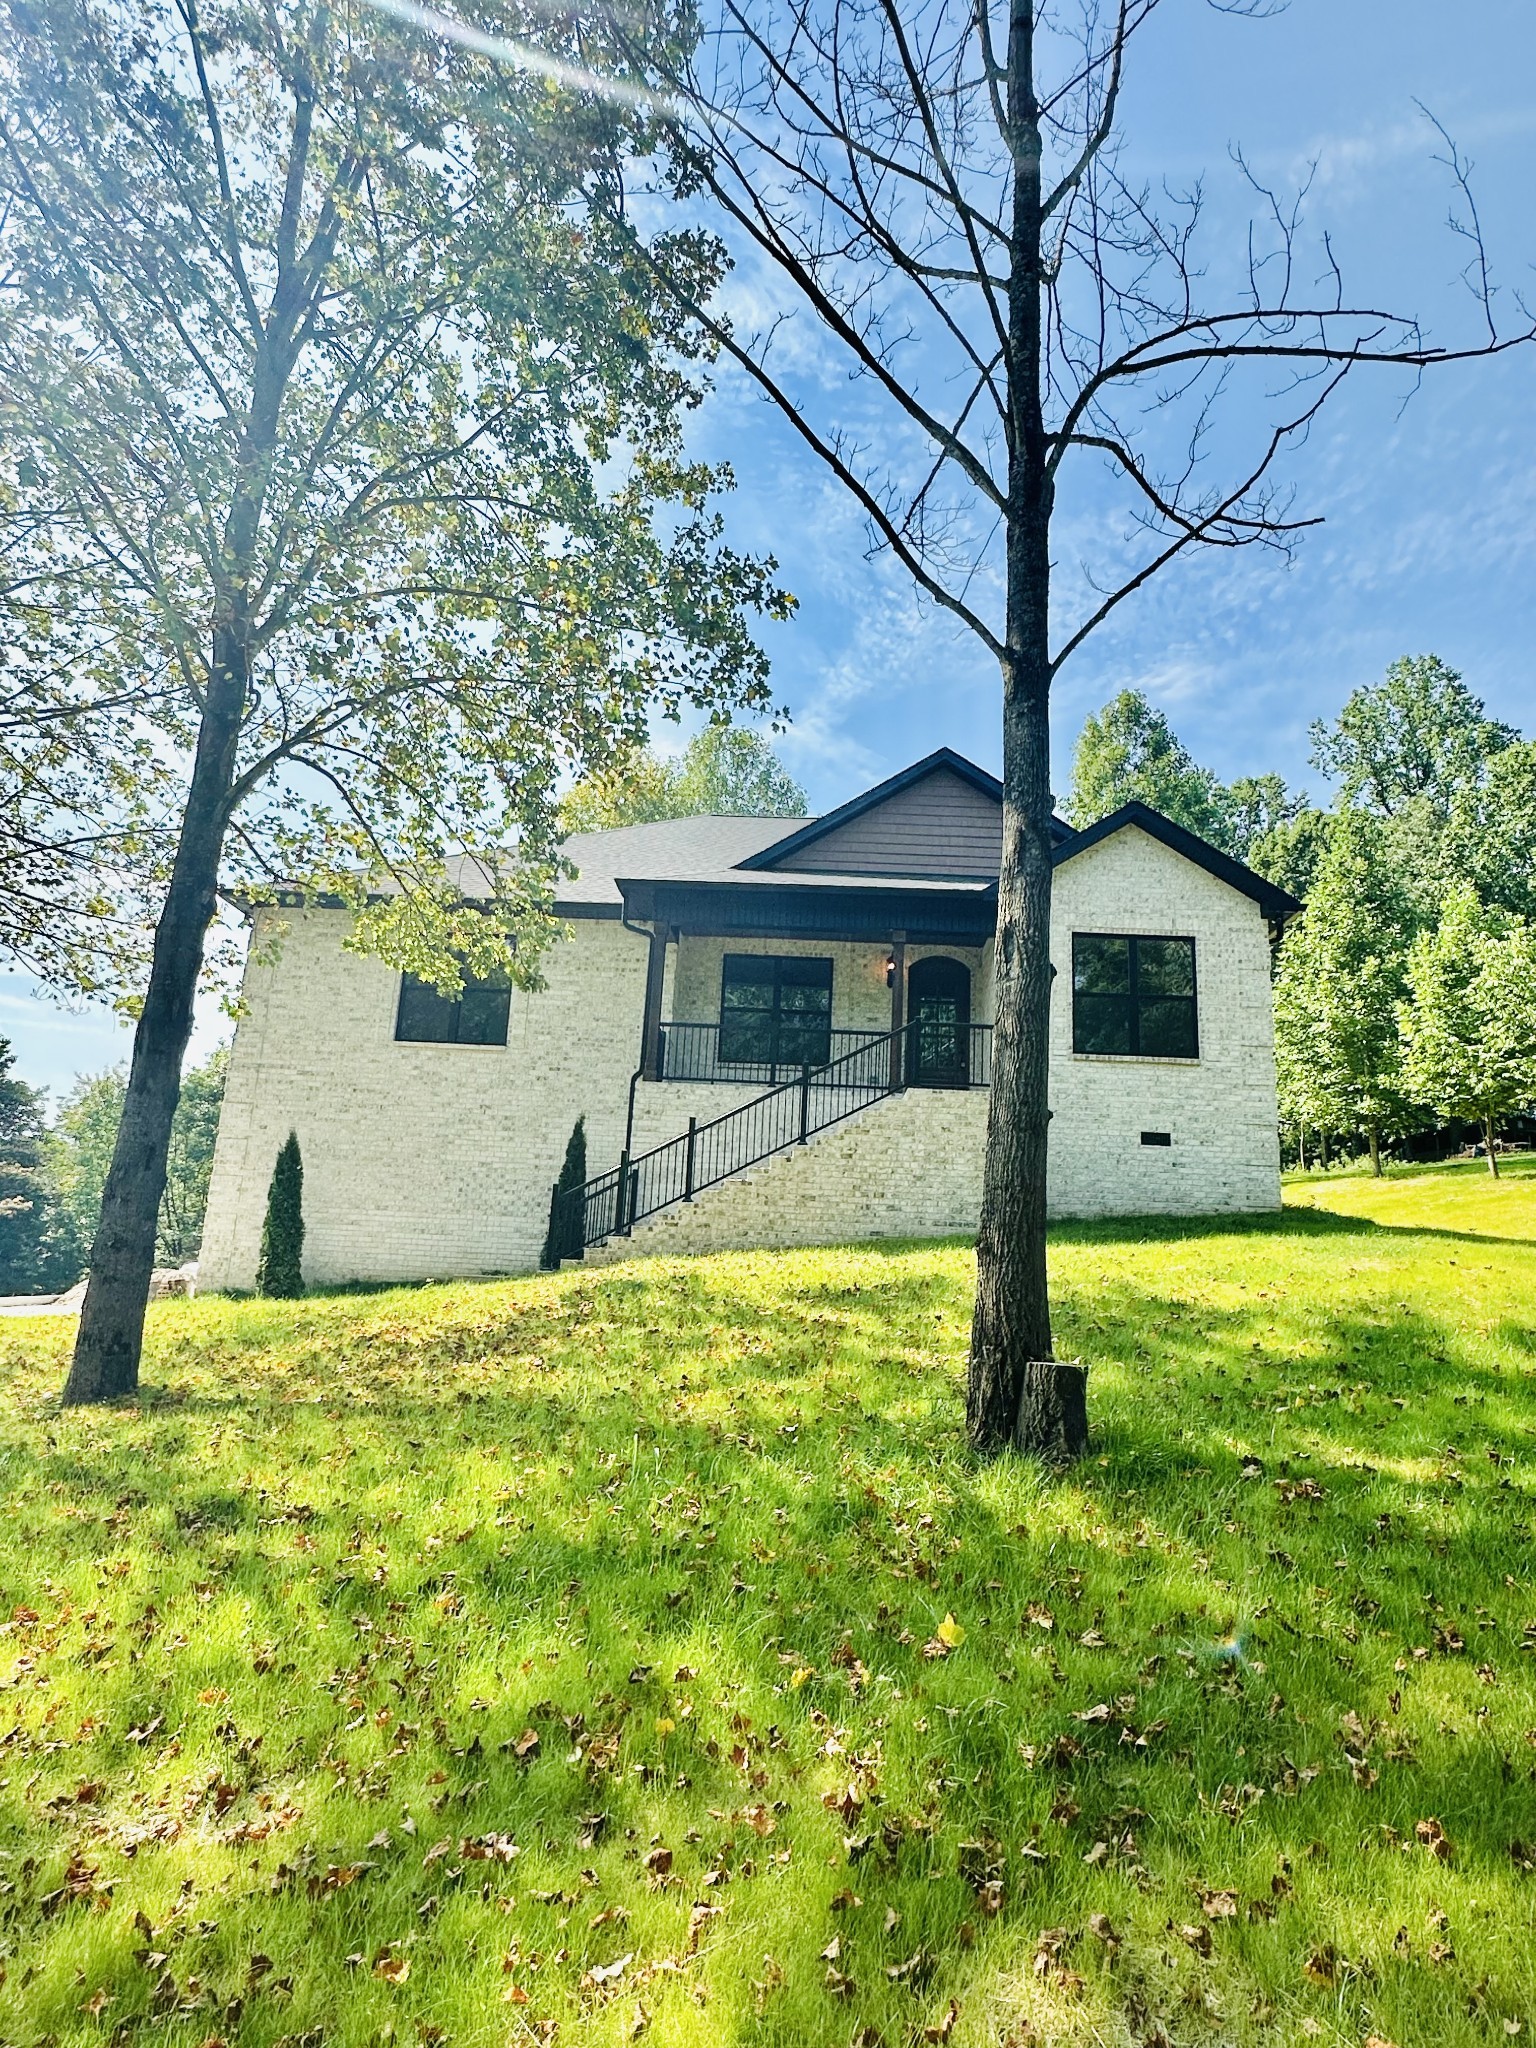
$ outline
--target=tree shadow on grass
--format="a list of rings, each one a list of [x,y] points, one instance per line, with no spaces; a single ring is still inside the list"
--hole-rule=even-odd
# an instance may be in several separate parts
[[[399,1314],[293,1321],[285,1359],[222,1339],[189,1400],[17,1437],[6,1477],[30,1567],[97,1606],[119,1600],[129,1652],[70,1669],[71,1695],[103,1719],[98,1769],[133,1771],[146,1757],[129,1739],[157,1714],[178,1734],[185,1783],[245,1781],[225,1730],[266,1735],[282,1770],[332,1787],[270,1844],[197,1848],[198,1880],[258,1863],[226,1905],[232,1983],[246,1972],[242,1928],[299,1984],[290,2028],[335,2020],[347,1978],[307,1985],[301,1957],[329,1914],[364,1957],[416,1926],[415,1983],[485,1950],[485,1998],[497,2001],[508,1940],[553,1950],[542,1893],[626,1904],[635,1925],[674,1905],[679,1949],[694,1897],[723,1899],[735,1945],[716,1968],[711,2023],[721,2043],[771,2039],[771,2019],[730,2005],[730,1977],[767,1948],[823,2000],[824,1946],[842,1930],[859,1988],[817,2039],[911,2034],[909,1996],[840,1894],[856,1886],[872,1926],[890,1906],[926,1956],[933,2010],[1029,1963],[1040,1926],[1080,1928],[1098,1910],[1156,1947],[1216,1885],[1276,1915],[1211,1924],[1234,1969],[1281,1945],[1289,1984],[1327,1947],[1432,2014],[1510,1966],[1475,1952],[1431,1965],[1418,1931],[1443,1901],[1459,1915],[1469,1890],[1513,1924],[1512,1842],[1528,1795],[1518,1731],[1531,1717],[1517,1646],[1528,1515],[1530,1392],[1468,1327],[1324,1284],[1296,1300],[1190,1301],[1150,1274],[1065,1281],[1062,1336],[1095,1357],[1093,1456],[1071,1473],[970,1465],[960,1443],[966,1264],[877,1245],[778,1290],[729,1263],[576,1278],[535,1311],[500,1314],[482,1297],[402,1338]],[[373,1836],[405,1806],[447,1843],[505,1829],[524,1845],[514,1914]],[[573,2027],[580,1971],[609,1961],[616,1941],[583,1906],[565,1933]],[[674,1850],[677,1899],[643,1889],[630,1837]],[[174,1895],[183,1851],[143,1847],[133,1881]],[[991,1840],[1005,1875],[995,1914],[965,1874]],[[770,1852],[794,1849],[793,1914],[772,1905]],[[328,1862],[371,1871],[334,1899],[319,1876]],[[1295,1239],[1361,1235],[1356,1223],[1308,1218]],[[589,1731],[613,1742],[611,1763],[571,1762]],[[1453,1848],[1445,1866],[1414,1832],[1431,1815]],[[268,1888],[310,1850],[317,1884]],[[828,1811],[854,1774],[864,1787],[858,1812]],[[61,1961],[57,2007],[72,2015],[81,1993]],[[68,1753],[45,1764],[66,1792],[81,1775]],[[966,1639],[930,1654],[946,1613]],[[1398,1918],[1414,1925],[1412,1954],[1393,1949]],[[1320,1986],[1320,2012],[1359,1993]],[[708,1857],[730,1882],[703,1889]]]

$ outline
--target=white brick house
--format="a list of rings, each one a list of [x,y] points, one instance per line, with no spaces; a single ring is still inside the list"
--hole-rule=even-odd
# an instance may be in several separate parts
[[[273,918],[284,928],[275,964],[254,944],[216,1151],[200,1271],[204,1288],[250,1287],[275,1152],[294,1128],[305,1162],[306,1278],[316,1284],[516,1272],[538,1262],[553,1187],[575,1118],[585,1117],[591,1181],[579,1215],[589,1257],[973,1230],[977,1219],[988,1094],[1001,786],[973,764],[944,749],[818,821],[696,817],[573,837],[566,850],[580,872],[557,899],[569,933],[546,955],[543,992],[470,989],[458,1005],[343,947],[346,911],[258,909],[257,940]],[[1050,1211],[1057,1216],[1264,1210],[1280,1202],[1269,964],[1274,934],[1297,906],[1284,892],[1143,806],[1131,805],[1083,833],[1057,825],[1052,920]]]

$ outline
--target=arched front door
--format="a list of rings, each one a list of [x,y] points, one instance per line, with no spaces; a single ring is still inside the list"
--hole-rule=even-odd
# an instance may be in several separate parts
[[[908,1079],[910,1086],[963,1087],[969,1086],[970,1008],[970,972],[962,962],[938,955],[914,962],[908,973],[909,1027],[908,1040]]]

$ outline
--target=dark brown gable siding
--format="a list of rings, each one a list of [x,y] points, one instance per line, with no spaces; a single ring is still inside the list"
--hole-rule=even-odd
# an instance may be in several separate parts
[[[994,800],[946,769],[938,770],[773,866],[784,871],[950,877],[997,876],[1001,864],[1001,808]]]

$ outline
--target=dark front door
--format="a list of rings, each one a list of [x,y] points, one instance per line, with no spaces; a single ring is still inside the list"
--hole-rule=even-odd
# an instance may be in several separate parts
[[[970,998],[970,972],[961,962],[945,957],[932,957],[913,963],[908,976],[909,1022],[908,1045],[908,1079],[911,1086],[962,1087],[969,1086]]]

